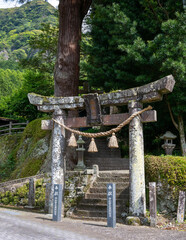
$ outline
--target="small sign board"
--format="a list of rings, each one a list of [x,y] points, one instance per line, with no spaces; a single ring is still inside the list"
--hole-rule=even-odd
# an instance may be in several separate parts
[[[115,183],[108,183],[107,186],[107,227],[110,227],[115,228],[116,224],[116,188]]]
[[[62,185],[60,184],[54,184],[54,189],[53,204],[53,221],[61,221],[62,200]]]

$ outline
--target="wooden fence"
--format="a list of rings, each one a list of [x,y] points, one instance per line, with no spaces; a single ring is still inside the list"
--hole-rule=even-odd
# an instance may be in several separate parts
[[[14,123],[10,121],[9,124],[3,125],[0,126],[0,135],[10,135],[16,133],[22,133],[27,125],[28,124],[28,120],[26,123]]]

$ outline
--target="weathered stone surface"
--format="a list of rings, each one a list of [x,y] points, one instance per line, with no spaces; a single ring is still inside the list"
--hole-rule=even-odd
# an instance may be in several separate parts
[[[115,92],[106,94],[103,94],[99,95],[100,99],[101,105],[122,105],[127,104],[131,100],[138,100],[139,97],[143,99],[139,101],[143,103],[155,101],[161,101],[162,99],[162,95],[167,93],[172,92],[175,82],[175,81],[172,75],[170,75],[161,79],[143,86]]]
[[[101,106],[123,105],[128,104],[129,101],[134,100],[139,101],[143,103],[149,102],[160,101],[162,100],[162,95],[172,92],[175,82],[172,74],[161,79],[143,86],[129,89],[121,91],[119,91],[103,94],[98,95],[100,102]],[[83,98],[78,96],[72,97],[47,97],[39,95],[32,93],[28,93],[28,97],[31,104],[38,106],[38,110],[46,112],[50,112],[55,110],[59,107],[61,109],[70,109],[85,108],[85,102]]]
[[[129,216],[126,218],[126,224],[129,225],[137,226],[141,225],[140,220],[140,218],[139,217]]]
[[[149,185],[149,195],[150,211],[150,225],[151,227],[155,227],[156,226],[157,216],[157,207],[156,192],[156,182],[150,182]]]
[[[165,214],[169,214],[177,211],[178,196],[178,192],[176,191],[175,193],[175,189],[171,186],[169,185],[167,181],[160,181],[160,179],[157,183],[157,207],[158,211]]]
[[[177,219],[178,223],[182,223],[184,222],[185,208],[186,196],[186,192],[182,191],[180,191],[179,194],[178,208],[177,213]]]
[[[43,96],[33,93],[29,93],[28,96],[30,103],[34,105],[39,106],[39,110],[48,112],[56,110],[59,108],[63,109],[67,109],[82,108],[84,105],[84,99],[80,97],[76,96],[72,97],[49,97]]]
[[[52,213],[53,207],[53,198],[54,184],[62,184],[62,189],[66,188],[65,187],[65,179],[64,181],[65,175],[65,129],[62,129],[60,125],[56,123],[54,123],[54,127],[52,136],[53,140],[52,145],[52,183],[50,197],[50,201],[49,205],[50,205],[49,213]],[[63,123],[64,121],[65,113],[61,110],[59,109],[54,112],[54,116],[52,117],[58,121]],[[64,193],[61,195],[63,196],[62,203],[62,216],[64,216]]]
[[[143,126],[140,120],[140,116],[137,116],[130,122],[129,127],[129,159],[130,181],[130,201],[129,211],[131,215],[136,216],[145,216],[146,212],[146,208],[145,187],[144,162],[144,152],[143,131]],[[138,111],[142,108],[142,104],[140,104],[132,100],[129,104],[129,110],[130,114],[132,114]]]
[[[34,179],[32,178],[30,178],[29,183],[29,191],[28,202],[28,206],[32,207],[35,206],[35,188]]]

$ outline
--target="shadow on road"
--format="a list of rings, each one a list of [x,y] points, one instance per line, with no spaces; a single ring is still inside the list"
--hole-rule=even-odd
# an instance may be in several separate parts
[[[100,227],[106,227],[107,229],[107,226],[105,225],[98,224],[86,223],[82,223],[85,225],[90,225]]]

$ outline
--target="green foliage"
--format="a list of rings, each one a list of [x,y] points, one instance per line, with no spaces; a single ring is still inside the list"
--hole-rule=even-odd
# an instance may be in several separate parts
[[[1,160],[0,167],[0,181],[5,181],[9,179],[14,179],[20,177],[34,176],[40,169],[46,158],[47,152],[43,148],[47,143],[49,146],[50,138],[50,132],[48,131],[41,130],[41,118],[29,123],[22,134],[17,137],[16,135],[8,136],[2,136],[0,139],[0,156]],[[6,150],[9,149],[9,151]]]
[[[145,44],[137,32],[136,27],[136,22],[130,20],[130,19],[122,9],[123,5],[114,3],[111,5],[103,7],[100,5],[96,5],[93,14],[91,21],[92,27],[91,37],[88,45],[86,41],[82,48],[90,55],[88,63],[83,65],[87,71],[88,76],[88,80],[93,86],[102,87],[107,91],[114,89],[126,88],[137,85],[145,62]],[[143,81],[146,80],[145,74],[143,74]]]
[[[28,93],[33,92],[43,95],[51,95],[53,92],[53,79],[50,74],[46,73],[42,73],[36,70],[26,70],[24,76],[24,80],[22,88],[19,89],[19,91],[15,91],[10,97],[4,98],[4,101],[2,105],[0,105],[0,114],[4,116],[4,117],[17,118],[32,120],[42,116],[43,114],[39,112],[38,112],[36,107],[30,104],[27,95]]]
[[[3,199],[1,200],[4,205],[8,205],[9,201],[9,200],[6,196],[5,198],[1,198]]]
[[[40,169],[43,163],[46,158],[46,153],[39,154],[39,148],[42,140],[43,140],[46,136],[49,142],[50,138],[50,132],[42,130],[41,129],[41,120],[43,119],[36,119],[28,124],[23,133],[22,138],[19,143],[19,145],[16,150],[18,155],[19,150],[24,146],[25,149],[17,161],[16,169],[11,174],[11,178],[24,177],[36,175],[37,173]],[[38,153],[34,154],[34,149],[38,149]],[[30,139],[32,141],[27,141]],[[23,143],[28,142],[25,144]]]
[[[28,205],[29,188],[29,184],[27,183],[21,187],[17,188],[15,192],[7,191],[4,193],[0,193],[0,203],[5,205],[16,206],[23,206]],[[44,208],[45,202],[45,190],[46,188],[43,182],[44,182],[43,179],[41,179],[36,181],[35,196],[35,205],[39,207],[40,208]]]
[[[172,74],[176,80],[176,84],[172,94],[167,96],[172,108],[173,114],[181,116],[184,119],[186,101],[185,100],[186,83],[185,72],[185,43],[186,27],[182,1],[164,0],[166,1],[148,0],[132,1],[128,0],[124,1],[114,0],[95,0],[92,9],[89,22],[91,24],[90,31],[86,33],[82,46],[82,49],[86,56],[85,61],[82,65],[84,71],[87,72],[86,78],[92,86],[99,87],[106,91],[118,89],[126,89],[142,85],[159,79],[165,76]],[[158,139],[161,134],[166,130],[175,131],[167,106],[166,102],[160,102],[154,105],[158,113],[158,124],[144,124],[145,128],[145,137],[146,151],[154,151],[154,145],[158,146],[158,152],[162,152],[158,143],[155,144],[154,139]],[[176,140],[177,147],[180,143],[179,140]],[[152,132],[152,125],[154,130]]]
[[[17,71],[15,70],[5,69],[0,69],[0,100],[4,97],[10,95],[22,86],[23,82],[23,75],[24,73],[18,70]]]
[[[36,206],[41,207],[39,208],[44,208],[45,204],[45,191],[46,189],[43,184],[43,180],[41,179],[37,181],[36,180],[36,185],[35,198],[35,202]]]
[[[152,156],[149,155],[145,156],[145,168],[146,182],[154,182],[152,181],[158,182],[159,180],[163,182],[164,181],[170,185],[170,186],[175,187],[178,189],[183,190],[185,189],[186,177],[186,157],[166,156]]]
[[[15,154],[13,151],[8,157],[8,158],[5,162],[1,163],[0,164],[0,180],[8,179],[13,171],[15,170],[16,164]]]
[[[28,159],[26,163],[22,164],[22,168],[20,173],[19,176],[19,177],[24,178],[24,177],[36,175],[40,169],[42,165],[43,164],[46,157],[46,155],[43,156],[39,158],[34,159],[32,158]]]
[[[31,46],[32,51],[36,51],[35,55],[31,55],[26,59],[22,60],[21,63],[23,67],[36,69],[42,72],[44,72],[53,73],[55,61],[56,61],[57,48],[58,32],[58,28],[56,25],[54,26],[48,23],[43,23],[41,29],[41,31],[32,36],[29,42],[30,48]]]
[[[0,9],[1,18],[0,21],[0,65],[1,70],[0,71],[0,116],[9,117],[15,119],[24,119],[31,120],[43,116],[43,114],[37,111],[36,107],[30,104],[27,95],[30,92],[34,92],[39,94],[48,95],[53,94],[53,76],[52,74],[54,66],[57,43],[57,30],[56,26],[57,18],[57,10],[48,3],[41,0],[35,0],[25,4],[18,8],[6,9]],[[16,69],[21,67],[17,65],[22,63],[22,67],[27,68],[24,72],[15,71],[9,69]]]
[[[186,14],[182,13],[183,14],[176,13],[176,19],[170,19],[162,24],[161,31],[162,29],[162,33],[157,35],[153,41],[149,42],[149,47],[153,54],[151,58],[152,63],[156,65],[160,70],[162,76],[172,73],[176,81],[176,84],[174,90],[174,94],[171,94],[169,97],[172,103],[174,113],[178,115],[186,111],[185,104],[186,106],[186,97],[184,93],[186,92],[186,62],[185,58],[186,54],[186,43],[185,39],[186,31]]]
[[[91,85],[102,88],[107,91],[114,89],[126,89],[147,83],[160,78],[167,73],[170,74],[170,70],[169,59],[166,60],[167,62],[166,66],[169,65],[169,69],[164,66],[166,70],[160,69],[159,62],[151,61],[154,54],[160,46],[163,52],[164,44],[156,45],[153,50],[147,43],[158,35],[162,31],[173,31],[167,34],[166,40],[163,35],[162,38],[167,46],[164,52],[171,49],[169,46],[169,42],[171,42],[172,32],[174,32],[175,36],[171,46],[173,45],[177,45],[179,37],[184,38],[185,34],[183,34],[185,25],[183,21],[182,27],[180,25],[174,26],[181,30],[173,30],[172,21],[177,19],[176,11],[183,11],[182,1],[165,0],[164,2],[155,0],[139,1],[121,1],[117,0],[113,1],[107,0],[103,0],[99,1],[95,0],[91,16],[89,22],[91,25],[91,31],[87,33],[82,48],[85,53],[89,55],[88,59],[89,60],[82,65],[87,72],[87,78]],[[161,24],[168,20],[169,19],[169,25],[165,30],[165,26],[161,30]],[[175,67],[179,65],[177,72],[181,67],[183,71],[183,65],[172,63]],[[164,59],[168,57],[164,54]],[[177,46],[172,48],[176,50]],[[173,59],[177,58],[176,54]],[[180,24],[183,19],[180,19]]]
[[[56,17],[55,15],[56,9],[46,2],[39,0],[35,0],[25,4],[18,8],[0,9],[0,13],[1,17],[0,22],[0,36],[2,36],[2,40],[0,42],[0,50],[5,49],[9,50],[13,50],[23,48],[27,53],[29,52],[28,43],[28,39],[33,35],[35,31],[40,29],[41,25],[43,22],[52,24],[56,23]]]
[[[13,205],[18,205],[19,201],[19,196],[14,196],[13,203]]]
[[[16,189],[16,195],[19,196],[19,200],[21,198],[27,198],[28,196],[29,191],[29,187],[27,183],[26,185],[23,185],[23,186]]]

